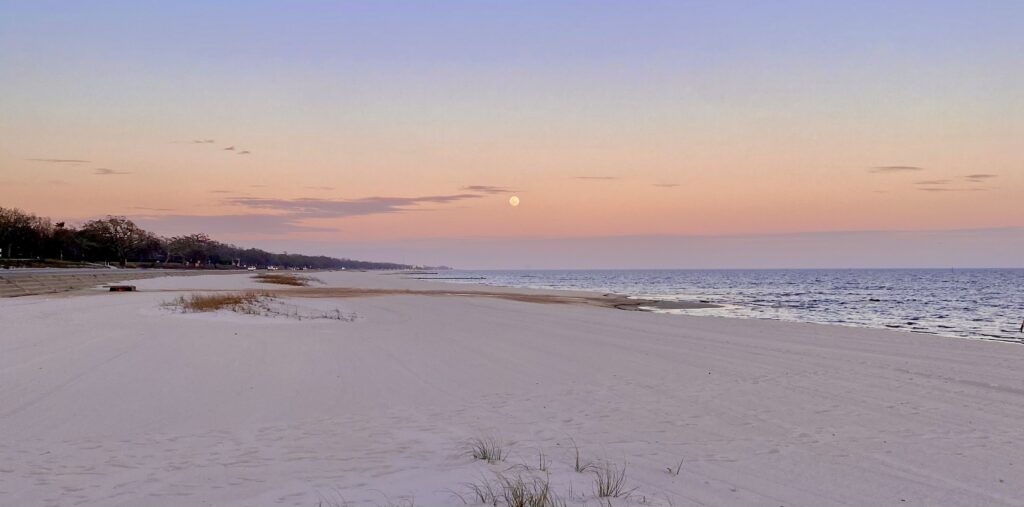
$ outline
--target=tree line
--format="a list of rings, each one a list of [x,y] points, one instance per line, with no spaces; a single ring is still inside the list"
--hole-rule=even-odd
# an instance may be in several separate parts
[[[411,267],[406,265],[284,253],[273,253],[254,248],[244,248],[214,240],[202,233],[168,237],[162,237],[143,229],[127,218],[120,216],[111,216],[86,222],[78,227],[13,208],[0,207],[0,258],[115,263],[125,266],[130,264],[150,266],[177,265],[193,267],[274,266],[289,268],[332,269],[403,269]]]

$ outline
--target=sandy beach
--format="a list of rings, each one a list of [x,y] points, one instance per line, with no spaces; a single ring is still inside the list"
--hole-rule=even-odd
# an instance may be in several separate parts
[[[513,476],[544,479],[567,505],[764,506],[897,505],[1024,505],[1024,346],[846,327],[624,311],[588,300],[601,295],[504,289],[409,279],[397,274],[335,272],[314,274],[324,283],[294,290],[255,282],[249,274],[139,279],[137,293],[85,292],[0,299],[0,505],[176,506],[457,505],[478,503],[470,486]],[[245,315],[230,312],[182,313],[164,304],[185,293],[244,289],[271,290],[301,318]],[[625,496],[597,499],[593,469],[575,471],[576,449],[584,462],[625,469]],[[467,445],[475,438],[496,439],[508,452],[503,462],[473,459]],[[330,312],[346,319],[309,318]]]

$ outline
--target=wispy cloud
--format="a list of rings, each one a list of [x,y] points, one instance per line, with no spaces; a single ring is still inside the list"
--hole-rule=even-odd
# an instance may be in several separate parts
[[[652,185],[660,188],[672,188],[680,186],[678,183],[656,183]]]
[[[215,234],[234,235],[280,235],[292,233],[336,231],[336,228],[310,225],[303,222],[312,219],[326,219],[409,212],[425,212],[454,209],[456,204],[509,190],[502,187],[476,185],[464,188],[473,192],[407,197],[388,197],[378,196],[344,200],[311,198],[282,199],[241,196],[224,197],[223,203],[241,207],[243,212],[226,215],[153,215],[140,218],[138,222],[145,225],[162,234],[174,234],[199,231]],[[213,193],[226,193],[226,190],[214,190]],[[138,209],[148,211],[163,211],[159,209]],[[261,187],[266,185],[248,185],[252,187]],[[318,187],[324,189],[332,187]]]
[[[876,166],[869,169],[869,172],[874,173],[888,173],[911,172],[921,171],[925,169],[917,166]]]
[[[29,161],[30,161],[59,164],[72,164],[89,163],[89,160],[71,159],[44,158],[30,158]]]
[[[267,185],[259,184],[251,184],[247,186],[251,188],[263,188],[267,187]]]
[[[93,171],[95,175],[103,176],[110,175],[124,175],[131,174],[130,172],[120,171],[110,169],[106,168],[97,168]]]
[[[251,154],[251,152],[247,150],[243,150],[238,152],[237,151],[237,155],[247,155]]]
[[[144,211],[155,211],[159,212],[176,211],[172,208],[157,208],[151,207],[133,206],[128,208],[130,209]]]
[[[304,225],[298,221],[302,218],[288,215],[252,214],[236,214],[234,215],[161,215],[141,217],[136,220],[141,226],[165,235],[192,233],[199,231],[210,234],[227,235],[280,235],[299,232],[332,232],[336,229]]]
[[[995,178],[999,175],[993,174],[980,173],[976,174],[972,174],[964,176],[965,180],[976,182],[984,181],[990,179]]]
[[[462,190],[487,194],[502,194],[516,192],[516,190],[505,187],[486,185],[470,185],[468,186],[462,187]]]
[[[233,146],[230,146],[223,149],[226,151],[233,151],[235,150],[235,146],[231,145]]]
[[[315,190],[330,191],[335,190],[335,187],[325,186],[306,186],[302,188],[311,190]]]
[[[62,180],[49,180],[48,179],[47,184],[57,186],[67,186],[71,184],[67,182]]]
[[[583,180],[600,180],[604,181],[611,180],[617,180],[619,177],[611,176],[575,176],[574,179]]]
[[[945,185],[951,183],[952,180],[944,179],[938,180],[925,180],[916,182],[915,184],[920,185]]]
[[[215,194],[229,194],[234,193],[233,191],[220,189],[214,189],[216,190],[211,190],[208,192]]]
[[[928,192],[971,192],[988,191],[984,188],[960,188],[938,187],[924,187],[917,190]]]
[[[483,197],[479,194],[458,194],[412,197],[371,197],[349,200],[334,200],[310,198],[280,199],[244,197],[228,199],[228,203],[253,209],[277,211],[293,217],[334,218],[395,213],[417,210],[417,207],[432,204],[445,204]]]
[[[202,139],[198,140],[194,140],[193,143],[196,144],[211,144],[215,143],[215,140],[211,139]]]

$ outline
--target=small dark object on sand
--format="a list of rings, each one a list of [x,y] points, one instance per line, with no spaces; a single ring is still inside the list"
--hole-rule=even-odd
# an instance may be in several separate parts
[[[112,285],[108,287],[110,292],[131,292],[136,291],[136,287],[132,285]]]

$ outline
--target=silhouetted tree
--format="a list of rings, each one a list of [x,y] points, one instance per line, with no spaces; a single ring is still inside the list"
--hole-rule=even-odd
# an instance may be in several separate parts
[[[147,246],[152,247],[152,243],[155,237],[146,231],[140,228],[133,222],[125,217],[112,216],[106,218],[87,222],[82,228],[82,232],[92,236],[97,239],[113,253],[121,266],[125,266],[129,256],[140,252]]]
[[[322,256],[311,256],[285,253],[277,254],[254,248],[244,248],[216,241],[205,234],[190,234],[164,239],[142,229],[126,217],[112,216],[87,222],[79,230],[62,222],[54,224],[49,220],[17,209],[0,207],[0,248],[7,257],[54,258],[88,261],[114,260],[124,267],[129,260],[163,261],[171,264],[178,257],[185,263],[200,265],[220,265],[275,266],[295,268],[332,269],[399,269],[411,267],[402,264],[368,262]]]

